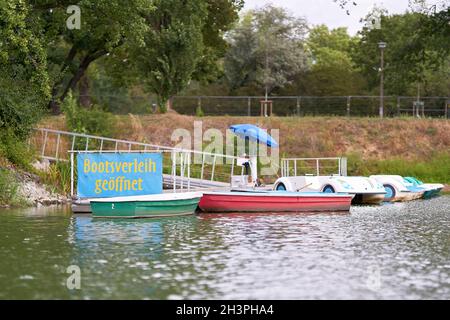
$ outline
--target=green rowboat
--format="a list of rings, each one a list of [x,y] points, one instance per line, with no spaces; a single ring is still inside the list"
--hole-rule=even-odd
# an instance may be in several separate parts
[[[110,198],[92,199],[90,201],[92,212],[92,216],[98,218],[145,218],[177,216],[194,214],[201,198],[203,194],[196,192],[187,192],[183,193],[170,193],[151,195],[119,197]]]

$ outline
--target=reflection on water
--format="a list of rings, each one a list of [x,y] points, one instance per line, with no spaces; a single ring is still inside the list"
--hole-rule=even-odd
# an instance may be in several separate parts
[[[142,299],[315,299],[363,299],[386,298],[410,299],[421,298],[450,299],[450,196],[430,200],[370,207],[352,207],[351,214],[252,214],[206,215],[146,220],[98,220],[84,215],[72,216],[67,209],[55,208],[46,209],[4,210],[0,212],[0,298],[104,299],[109,298]],[[81,290],[66,289],[66,270],[69,265],[78,265],[81,270]]]

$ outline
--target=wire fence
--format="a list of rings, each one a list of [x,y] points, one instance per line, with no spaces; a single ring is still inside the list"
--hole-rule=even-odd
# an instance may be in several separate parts
[[[343,116],[366,117],[379,116],[380,98],[376,96],[303,96],[269,97],[269,107],[264,106],[264,97],[250,96],[245,97],[217,96],[175,96],[172,102],[172,108],[180,114],[195,115],[197,111],[201,109],[202,113],[206,115],[255,116],[265,115],[288,116]],[[419,104],[416,97],[391,97],[384,97],[384,115],[388,117],[407,116],[449,118],[450,97],[421,97]]]
[[[176,96],[171,99],[171,108],[180,114],[189,115],[196,115],[201,110],[202,114],[209,116],[220,116],[224,115],[237,116],[258,116],[265,115],[288,116],[336,116],[359,117],[370,117],[379,116],[380,102],[380,96],[285,96],[269,97],[269,103],[263,104],[264,97],[260,96]],[[417,97],[399,96],[387,96],[383,98],[384,108],[383,112],[386,117],[410,116],[419,117],[438,117],[448,119],[450,111],[450,97],[420,97],[419,101]],[[119,115],[128,113],[141,114],[155,113],[157,109],[156,101],[153,97],[135,96],[120,96],[111,95],[107,96],[78,96],[79,100],[83,99],[102,106],[109,111]]]

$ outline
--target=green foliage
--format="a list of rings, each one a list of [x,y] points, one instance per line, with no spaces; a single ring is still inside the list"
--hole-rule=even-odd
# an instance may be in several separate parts
[[[11,130],[19,139],[25,139],[33,126],[43,113],[43,106],[49,93],[48,77],[46,69],[46,55],[39,37],[33,32],[32,23],[28,19],[29,7],[25,0],[0,1],[0,110],[0,130]]]
[[[23,202],[18,193],[18,183],[15,177],[10,171],[0,168],[0,206],[10,205],[15,206],[23,205]]]
[[[147,21],[154,27],[145,34],[142,45],[133,49],[133,58],[136,62],[137,72],[142,78],[148,91],[157,94],[157,102],[161,112],[165,112],[168,99],[186,87],[194,71],[203,51],[202,31],[206,15],[206,6],[204,1],[190,0],[181,2],[177,0],[158,0],[154,2],[156,10],[147,17]]]
[[[166,112],[166,98],[182,90],[191,79],[205,83],[213,81],[223,73],[221,64],[219,59],[224,55],[227,47],[222,35],[231,27],[233,22],[238,18],[237,14],[243,4],[242,0],[191,0],[186,2],[174,1],[161,1],[147,2],[152,4],[151,9],[139,10],[139,18],[143,17],[147,26],[147,30],[133,31],[138,34],[139,38],[124,37],[124,42],[93,63],[85,74],[91,81],[90,86],[85,94],[94,94],[93,103],[107,105],[108,110],[117,113],[144,113],[149,111],[151,105],[156,102],[160,108],[160,112]],[[63,61],[68,53],[58,55],[59,61]],[[130,95],[138,95],[139,99],[129,99]],[[80,95],[84,90],[79,85]],[[63,52],[67,52],[69,48],[64,48]],[[77,57],[73,63],[78,63]]]
[[[53,192],[57,192],[62,194],[69,195],[71,190],[71,168],[70,163],[66,162],[57,162],[51,164],[46,172],[40,172],[40,175],[43,180],[44,184],[51,186],[54,188]]]
[[[348,35],[346,28],[340,28],[329,30],[325,25],[320,25],[311,29],[307,42],[307,45],[311,52],[313,62],[311,68],[304,74],[300,74],[296,80],[296,86],[290,91],[294,94],[302,92],[306,95],[350,95],[356,92],[361,93],[365,90],[365,82],[353,62],[350,54],[352,46],[356,40]]]
[[[319,61],[320,57],[316,57],[318,56],[321,49],[325,48],[333,50],[340,52],[344,52],[349,53],[351,48],[352,43],[353,43],[357,40],[349,36],[346,28],[342,27],[330,30],[326,25],[318,25],[310,30],[310,31],[307,43],[313,54]]]
[[[359,34],[360,40],[354,47],[352,57],[361,70],[368,83],[370,91],[377,92],[379,85],[380,50],[377,45],[381,41],[388,43],[385,51],[385,82],[386,94],[405,95],[415,95],[417,91],[417,85],[421,84],[421,93],[427,95],[448,95],[449,78],[445,76],[449,71],[449,56],[450,48],[448,38],[450,31],[448,23],[443,24],[435,21],[440,21],[441,14],[431,15],[415,12],[398,15],[382,16],[381,23],[381,29],[374,29],[364,28]],[[435,84],[444,82],[446,89],[440,90],[440,86]]]
[[[69,94],[63,105],[63,110],[65,114],[66,122],[68,129],[74,132],[87,134],[106,137],[110,137],[113,135],[115,124],[115,118],[111,113],[103,111],[100,107],[94,106],[90,109],[79,107],[75,98],[69,93]],[[75,149],[80,150],[85,150],[86,139],[78,138],[75,143]],[[100,147],[93,144],[96,142],[89,142],[90,147]]]
[[[105,58],[92,65],[89,69],[86,75],[86,81],[88,82],[89,90],[88,94],[90,94],[88,104],[101,105],[105,111],[115,114],[143,114],[148,113],[155,100],[153,96],[144,93],[141,88],[132,87],[128,87],[126,83],[122,83],[120,77],[122,73],[117,70],[118,66],[111,66],[111,63],[120,63],[114,59]],[[122,66],[125,63],[121,62]]]
[[[27,144],[16,136],[12,130],[5,130],[0,132],[0,156],[1,156],[7,159],[12,163],[23,169],[27,170],[31,170],[31,164],[34,159],[34,155],[32,151],[28,148]]]
[[[263,85],[268,93],[277,88],[282,88],[291,82],[293,76],[306,68],[307,57],[303,46],[307,28],[306,22],[291,15],[284,9],[268,5],[261,9],[250,11],[242,18],[239,24],[229,35],[229,42],[230,48],[225,57],[225,75],[232,91],[242,86]]]
[[[227,48],[227,44],[224,38],[224,33],[228,31],[232,28],[233,24],[238,18],[238,13],[244,4],[244,0],[206,0],[207,12],[207,16],[202,29],[202,35],[204,47],[200,59],[197,63],[196,69],[192,75],[192,79],[206,83],[216,80],[223,72],[221,65],[218,61],[225,55]]]
[[[88,69],[91,63],[114,52],[119,47],[133,43],[142,43],[144,34],[150,28],[145,20],[145,16],[154,9],[152,1],[140,0],[131,0],[127,1],[117,0],[80,0],[73,2],[67,1],[66,5],[59,1],[54,0],[50,1],[37,1],[33,2],[31,17],[42,32],[42,37],[45,41],[49,54],[49,68],[52,81],[52,98],[50,105],[55,113],[59,113],[59,103],[63,101],[70,90],[75,90],[76,86]],[[81,10],[81,25],[79,30],[69,30],[66,26],[67,15],[66,10],[69,4],[77,4]]]
[[[450,32],[450,9],[443,4],[424,11],[414,11],[401,14],[389,15],[384,9],[375,7],[374,12],[367,15],[366,20],[381,15],[381,29],[365,28],[354,37],[349,36],[344,28],[329,30],[325,25],[312,27],[306,39],[293,37],[289,43],[299,42],[300,50],[304,49],[308,53],[301,59],[306,60],[306,67],[281,77],[283,68],[284,52],[295,52],[292,48],[280,53],[276,49],[283,40],[283,34],[290,26],[281,32],[274,32],[276,37],[271,36],[273,30],[277,30],[277,25],[283,25],[278,18],[276,22],[269,17],[280,17],[281,9],[268,7],[254,11],[248,11],[227,35],[229,46],[224,61],[224,77],[212,85],[196,88],[196,83],[189,87],[188,92],[200,95],[222,95],[226,94],[241,95],[261,95],[261,87],[267,84],[272,95],[329,95],[378,95],[380,79],[380,50],[377,42],[384,41],[388,43],[385,52],[385,95],[398,95],[415,96],[420,83],[420,95],[425,96],[447,96],[450,83],[450,43],[448,39]],[[265,50],[269,47],[269,72],[265,72]],[[272,89],[272,84],[279,78],[281,85]],[[340,1],[345,8],[347,1]]]

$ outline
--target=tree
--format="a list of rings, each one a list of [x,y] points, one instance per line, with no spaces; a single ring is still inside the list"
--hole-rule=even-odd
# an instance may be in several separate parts
[[[142,42],[143,35],[148,29],[144,16],[153,10],[152,2],[141,0],[132,0],[125,2],[118,0],[105,0],[51,1],[33,1],[31,19],[35,21],[42,31],[42,36],[49,51],[49,68],[52,80],[51,100],[49,106],[55,114],[60,112],[60,104],[65,98],[70,90],[74,90],[79,81],[85,74],[89,66],[96,60],[109,54],[126,42]],[[69,16],[66,12],[68,4],[77,5],[81,8],[81,29],[69,30],[66,26],[66,20]]]
[[[253,17],[251,13],[246,13],[242,18],[239,24],[229,33],[229,48],[225,56],[224,69],[225,67],[225,75],[232,91],[236,90],[237,88],[245,86],[256,81],[256,71],[258,68],[258,42],[257,35],[253,28],[252,21]]]
[[[315,95],[350,95],[364,91],[365,81],[359,73],[351,57],[351,50],[356,40],[349,36],[346,28],[338,28],[330,30],[324,25],[320,25],[315,27],[311,30],[307,41],[307,45],[311,53],[313,61],[311,68],[304,77],[307,84],[304,89],[306,94]]]
[[[144,19],[145,29],[132,39],[125,37],[123,42],[108,54],[95,61],[94,76],[99,76],[109,81],[111,88],[116,87],[122,92],[137,87],[144,87],[148,93],[155,94],[159,100],[158,104],[164,109],[168,98],[181,90],[191,78],[202,81],[212,81],[219,72],[217,59],[223,55],[226,47],[223,34],[237,18],[237,13],[242,4],[242,0],[190,0],[186,2],[176,1],[159,1],[152,1],[152,9],[140,10],[140,18]]]
[[[244,85],[250,85],[254,82],[264,87],[267,95],[275,89],[284,87],[291,82],[294,75],[306,68],[307,56],[304,49],[304,41],[307,29],[306,22],[287,13],[286,10],[269,5],[261,9],[250,11],[245,15],[235,30],[231,31],[228,37],[230,48],[225,57],[225,74],[232,90]]]
[[[46,68],[46,53],[38,37],[33,33],[32,24],[27,19],[30,9],[25,0],[14,0],[12,1],[0,1],[0,118],[0,129],[11,133],[20,139],[24,139],[43,112],[43,106],[49,94],[49,83]]]
[[[193,74],[192,79],[203,82],[211,82],[217,79],[221,74],[220,66],[218,62],[225,54],[228,47],[223,35],[228,31],[239,18],[238,13],[242,8],[244,4],[244,0],[206,0],[207,14],[202,30],[203,45],[203,50],[201,57]]]
[[[449,40],[450,32],[450,6],[443,4],[437,4],[431,8],[426,9],[418,14],[419,23],[414,37],[413,38],[413,48],[405,58],[414,58],[414,56],[420,56],[424,55],[426,51],[433,51],[436,55],[436,59],[432,61],[435,63],[436,68],[440,62],[447,59],[450,53],[450,44]],[[442,8],[441,10],[437,10],[437,8]]]
[[[188,83],[197,66],[204,48],[202,36],[202,31],[206,15],[206,6],[204,1],[194,0],[188,0],[181,2],[177,0],[155,0],[156,11],[146,17],[146,21],[153,27],[145,35],[142,45],[133,48],[132,58],[136,63],[137,71],[144,83],[147,90],[157,95],[157,101],[161,111],[165,111],[167,102],[171,96],[182,90]]]
[[[399,95],[410,95],[416,93],[418,84],[431,94],[427,88],[435,87],[427,83],[427,73],[441,69],[445,66],[448,58],[449,50],[448,40],[449,26],[436,22],[441,20],[418,12],[411,12],[399,15],[382,16],[381,29],[374,29],[364,28],[359,34],[360,39],[354,50],[353,59],[359,65],[364,75],[368,80],[369,88],[376,92],[379,82],[379,55],[378,42],[385,41],[388,46],[385,52],[386,67],[385,72],[385,85],[387,93]]]

